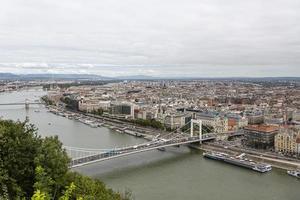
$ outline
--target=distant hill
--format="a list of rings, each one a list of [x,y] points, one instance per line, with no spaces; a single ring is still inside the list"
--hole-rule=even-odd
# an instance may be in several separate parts
[[[119,76],[115,77],[116,79],[123,80],[151,80],[162,79],[160,78],[150,76],[142,75],[134,75],[132,76]]]
[[[0,80],[4,80],[15,79],[19,77],[20,76],[10,73],[0,73]]]
[[[113,78],[101,76],[100,75],[84,74],[22,74],[18,75],[9,73],[0,73],[0,80],[44,80],[113,80]]]
[[[81,80],[110,80],[113,78],[101,76],[100,75],[84,74],[27,74],[25,75],[20,75],[25,79],[58,79]]]
[[[221,81],[225,80],[246,81],[250,81],[259,82],[261,81],[266,82],[271,81],[269,82],[278,81],[300,81],[300,77],[157,77],[142,75],[123,76],[111,77],[107,77],[99,75],[89,74],[22,74],[4,73],[0,73],[0,80],[89,80],[93,81],[100,80],[106,81],[111,80],[217,80]]]

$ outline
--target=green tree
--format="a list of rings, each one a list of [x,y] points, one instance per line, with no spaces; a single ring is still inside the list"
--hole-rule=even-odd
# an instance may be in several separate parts
[[[62,143],[59,140],[57,136],[53,136],[55,137],[47,137],[43,139],[38,150],[38,154],[36,156],[34,162],[36,167],[37,166],[41,166],[49,177],[55,184],[48,185],[53,188],[50,190],[55,192],[54,193],[60,192],[64,189],[65,185],[64,180],[64,176],[68,171],[68,165],[70,161],[65,151],[62,147]]]
[[[73,198],[76,199],[82,198],[85,200],[110,200],[114,199],[115,200],[119,200],[123,199],[120,194],[113,192],[113,190],[106,188],[105,184],[102,182],[98,180],[93,179],[89,177],[83,176],[75,172],[71,172],[67,174],[67,184],[69,185],[73,182],[76,186],[75,190],[73,194]]]
[[[32,197],[31,200],[50,200],[49,196],[47,195],[49,194],[44,193],[39,190],[37,190]]]
[[[0,120],[0,199],[9,199],[16,200],[20,199],[47,200],[51,199],[58,200],[90,199],[97,200],[122,200],[126,198],[106,187],[101,181],[92,179],[76,173],[69,171],[68,166],[70,160],[57,137],[50,137],[42,138],[38,136],[36,128],[26,122],[15,122],[8,120]]]
[[[92,110],[91,112],[92,114],[102,116],[104,111],[102,108],[100,108],[96,110]]]
[[[150,127],[158,129],[164,129],[164,127],[162,123],[158,121],[157,121],[154,119],[135,119],[137,120],[133,120],[132,122],[139,125],[143,126]]]
[[[0,152],[1,166],[0,173],[3,174],[1,185],[3,185],[7,188],[7,192],[10,199],[15,199],[19,196],[31,196],[33,192],[34,177],[35,171],[34,158],[36,157],[40,143],[40,137],[37,136],[35,127],[26,123],[7,121],[0,121],[0,146],[1,150]],[[0,191],[2,195],[3,191]]]
[[[42,198],[46,200],[50,199],[50,198],[49,194],[52,192],[52,188],[51,187],[54,183],[54,181],[52,180],[41,166],[37,166],[35,172],[35,177],[36,181],[34,185],[35,193],[33,197],[36,196],[43,196],[39,198]]]

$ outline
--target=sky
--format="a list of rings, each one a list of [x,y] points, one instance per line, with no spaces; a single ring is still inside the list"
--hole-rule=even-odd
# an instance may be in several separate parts
[[[300,76],[300,0],[253,0],[249,1],[235,0],[0,0],[0,72],[23,73],[82,73],[109,76],[144,75],[166,77],[196,77],[279,76]]]

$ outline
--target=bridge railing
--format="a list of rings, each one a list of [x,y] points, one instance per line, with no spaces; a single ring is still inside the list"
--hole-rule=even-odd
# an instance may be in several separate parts
[[[134,151],[138,151],[144,149],[163,146],[165,145],[182,143],[185,142],[189,142],[191,143],[195,141],[206,140],[215,138],[215,134],[206,134],[202,136],[202,139],[196,136],[192,137],[178,138],[170,140],[160,140],[133,146],[115,149],[110,149],[102,152],[98,151],[98,154],[96,150],[91,152],[87,155],[74,158],[73,160],[81,159],[87,157],[97,157],[98,155],[102,158],[103,157],[107,157],[117,155]],[[85,149],[84,151],[87,152],[89,151]]]

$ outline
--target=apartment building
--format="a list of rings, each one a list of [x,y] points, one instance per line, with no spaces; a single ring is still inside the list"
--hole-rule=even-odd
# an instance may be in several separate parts
[[[297,154],[298,156],[300,153],[300,132],[299,130],[282,128],[279,132],[275,137],[275,150],[276,152],[280,152],[284,154],[288,154],[293,155]]]
[[[186,124],[191,120],[191,115],[187,113],[182,113],[178,114],[179,113],[175,114],[168,114],[164,119],[164,123],[165,127],[170,129],[174,129],[182,127]]]
[[[107,110],[109,109],[111,102],[112,101],[103,101],[98,99],[88,98],[80,98],[82,99],[78,101],[78,108],[80,111],[91,112],[91,111],[100,109]]]
[[[214,131],[216,133],[223,133],[228,131],[228,118],[223,116],[219,116],[219,114],[218,113],[206,112],[195,113],[196,120],[197,119],[201,120],[203,125],[206,126],[210,127],[214,130],[210,130],[210,131]]]

